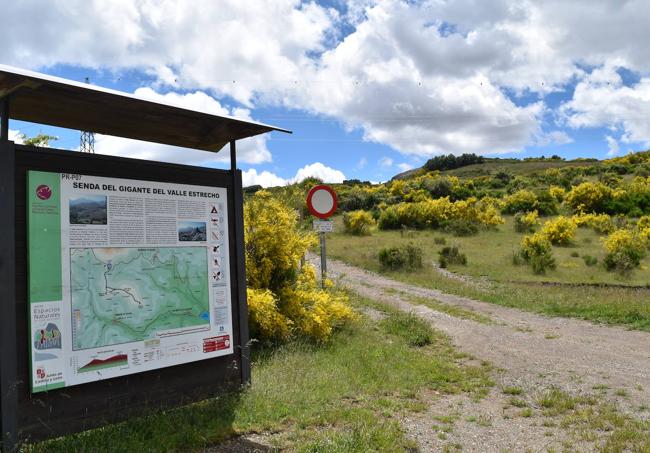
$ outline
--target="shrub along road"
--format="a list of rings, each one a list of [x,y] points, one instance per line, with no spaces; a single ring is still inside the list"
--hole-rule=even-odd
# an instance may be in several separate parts
[[[405,420],[404,427],[425,451],[456,444],[465,451],[544,450],[550,448],[580,450],[630,448],[635,451],[650,446],[650,333],[598,325],[581,320],[547,317],[411,285],[334,260],[328,260],[329,277],[362,296],[387,303],[425,319],[450,336],[457,348],[479,359],[491,362],[495,368],[496,389],[483,401],[472,401],[465,396],[435,399],[427,412]]]

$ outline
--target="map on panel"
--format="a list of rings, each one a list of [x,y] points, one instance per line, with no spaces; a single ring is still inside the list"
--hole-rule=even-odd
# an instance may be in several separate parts
[[[79,350],[199,332],[210,328],[208,280],[205,270],[207,266],[207,252],[205,247],[154,247],[150,248],[70,248],[71,303],[73,350]]]

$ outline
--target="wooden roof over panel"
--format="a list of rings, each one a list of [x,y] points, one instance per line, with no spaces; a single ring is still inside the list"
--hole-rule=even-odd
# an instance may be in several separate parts
[[[143,99],[130,94],[47,75],[0,65],[0,99],[9,96],[10,102],[9,118],[13,119],[140,140],[216,152],[229,142],[273,131],[291,132],[279,127],[187,109],[173,105]]]

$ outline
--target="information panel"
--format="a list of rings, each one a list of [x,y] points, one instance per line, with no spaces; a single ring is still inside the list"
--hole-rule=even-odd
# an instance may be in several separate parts
[[[33,171],[28,171],[28,262],[31,375],[31,392],[38,392],[220,356],[233,353],[229,266],[227,200],[226,188],[221,188]]]

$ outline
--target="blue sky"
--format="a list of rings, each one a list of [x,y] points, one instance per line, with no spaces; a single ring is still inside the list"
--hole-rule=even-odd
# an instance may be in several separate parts
[[[3,6],[9,25],[0,30],[0,63],[79,81],[89,78],[93,84],[198,109],[269,123],[293,130],[293,136],[275,132],[240,144],[240,163],[247,184],[280,185],[312,174],[335,183],[344,178],[382,181],[407,168],[419,166],[435,154],[473,152],[491,156],[522,157],[557,154],[564,157],[608,157],[650,147],[650,51],[646,45],[650,28],[650,7],[646,1],[583,1],[511,2],[504,0],[409,1],[335,0],[314,3],[291,0],[237,2],[233,0],[179,2],[114,0],[108,8],[103,2],[41,2],[26,0]],[[201,152],[181,153],[171,148],[98,136],[97,150],[103,153],[164,160],[216,167],[228,166],[224,156]],[[32,136],[42,132],[60,137],[54,146],[75,150],[80,133],[13,121],[9,128]]]

